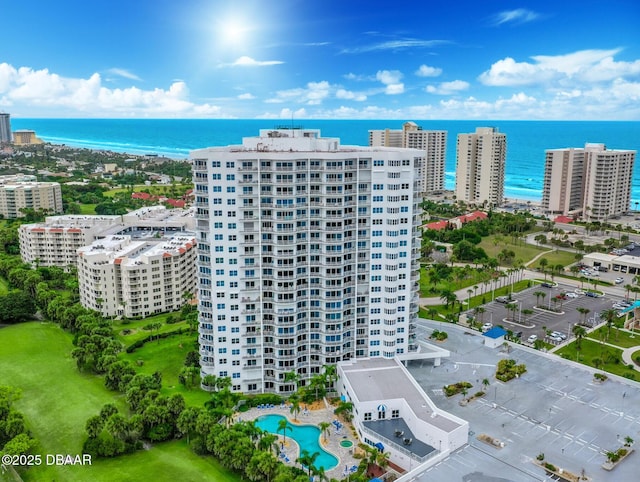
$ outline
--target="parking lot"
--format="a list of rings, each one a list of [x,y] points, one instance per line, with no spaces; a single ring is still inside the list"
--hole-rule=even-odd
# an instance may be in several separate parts
[[[530,481],[553,480],[535,462],[536,455],[545,453],[545,460],[574,474],[584,473],[592,481],[618,481],[637,480],[637,453],[608,473],[600,467],[606,459],[605,453],[623,446],[625,436],[640,440],[640,383],[613,377],[601,384],[593,379],[593,370],[563,359],[525,348],[514,347],[508,357],[526,365],[527,370],[520,378],[504,383],[494,378],[496,363],[507,356],[500,348],[492,349],[483,345],[483,337],[476,333],[466,333],[459,326],[447,325],[448,339],[439,345],[451,352],[451,357],[442,359],[442,364],[436,367],[429,360],[408,362],[408,369],[436,405],[470,422],[469,445],[411,479],[417,482],[463,482]],[[445,385],[461,381],[472,382],[471,393],[481,389],[484,377],[491,380],[485,395],[463,406],[459,404],[462,395],[446,397],[441,389]],[[443,330],[443,323],[421,320],[418,324],[419,339],[427,339],[434,329]],[[505,447],[497,448],[478,440],[479,434],[486,434],[503,442]]]
[[[616,301],[620,301],[623,297],[607,295],[592,297],[585,295],[585,291],[572,286],[559,283],[552,283],[552,287],[545,287],[539,284],[518,293],[513,293],[513,299],[509,302],[518,306],[514,316],[514,312],[507,309],[508,303],[493,301],[484,306],[486,311],[482,316],[483,322],[490,323],[494,326],[501,325],[506,329],[515,333],[522,332],[521,339],[525,344],[531,335],[536,335],[540,339],[552,344],[561,343],[559,339],[554,340],[546,336],[546,330],[556,331],[565,335],[569,340],[572,336],[572,327],[576,324],[584,322],[591,327],[600,322],[599,315],[603,310],[610,309]],[[578,308],[583,308],[589,311],[584,314],[579,313]],[[547,306],[547,310],[536,308],[536,305]],[[544,297],[535,295],[537,293],[545,293]],[[527,310],[532,310],[533,314],[527,314]],[[564,299],[555,298],[564,295]]]

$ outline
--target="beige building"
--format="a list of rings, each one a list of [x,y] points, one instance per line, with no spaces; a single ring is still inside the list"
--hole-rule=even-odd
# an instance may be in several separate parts
[[[24,224],[19,227],[19,237],[21,258],[24,262],[44,266],[57,266],[65,268],[71,266],[76,266],[77,256],[77,249],[90,244],[102,233],[107,229],[117,225],[121,225],[122,216],[92,216],[70,215],[68,216],[55,216],[47,217],[44,223],[30,224]]]
[[[155,314],[179,309],[187,301],[184,296],[184,292],[195,293],[196,285],[196,243],[193,234],[181,233],[161,239],[152,238],[137,239],[130,235],[110,235],[78,250],[78,273],[80,301],[84,307],[98,311],[104,316],[146,317]]]
[[[457,140],[457,156],[455,194],[457,199],[472,204],[480,205],[491,204],[497,206],[502,205],[504,198],[504,187],[506,152],[506,134],[498,132],[497,128],[485,127],[478,127],[474,133],[459,134]]]
[[[430,193],[439,192],[444,190],[447,131],[433,130],[424,130],[414,122],[404,122],[402,130],[393,130],[389,129],[369,131],[369,146],[399,147],[423,150],[425,154],[418,169],[419,188],[421,192]]]
[[[68,215],[47,217],[44,223],[24,224],[19,229],[20,252],[24,262],[46,266],[58,266],[64,268],[77,265],[77,249],[90,244],[95,240],[111,235],[122,234],[132,235],[136,238],[151,237],[157,239],[169,233],[177,233],[191,231],[195,228],[195,221],[192,210],[182,209],[168,209],[164,206],[150,206],[136,210],[121,216],[112,216]]]
[[[582,215],[586,220],[603,221],[627,213],[630,205],[633,169],[636,151],[607,149],[604,144],[593,144],[587,143],[584,148],[573,148],[546,150],[545,171],[542,204],[543,209],[549,214],[574,215]]]
[[[43,141],[37,137],[35,131],[31,130],[19,130],[13,132],[13,143],[18,146],[22,145],[26,145],[43,144]]]
[[[15,175],[14,176],[0,177],[0,214],[7,218],[17,218],[25,216],[21,209],[45,210],[51,213],[60,213],[63,211],[61,190],[60,184],[52,182],[20,181],[16,181]]]

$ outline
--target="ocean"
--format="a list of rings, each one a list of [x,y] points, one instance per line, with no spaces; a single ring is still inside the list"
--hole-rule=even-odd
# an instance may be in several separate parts
[[[340,137],[342,145],[367,145],[369,129],[401,129],[403,121],[395,120],[296,120],[292,123],[284,120],[159,119],[39,119],[11,118],[12,130],[31,129],[46,142],[71,146],[140,154],[157,154],[177,159],[186,159],[192,149],[241,143],[242,137],[257,136],[259,129],[273,128],[281,125],[320,129],[323,137]],[[544,174],[544,158],[546,149],[573,147],[584,147],[585,143],[603,143],[610,149],[629,149],[640,151],[640,121],[527,121],[431,120],[427,121],[413,120],[425,130],[447,130],[448,134],[445,187],[453,190],[455,181],[456,134],[472,132],[478,127],[495,127],[507,135],[507,148],[505,196],[512,199],[540,201]],[[640,201],[640,163],[637,159],[634,170],[631,206]]]

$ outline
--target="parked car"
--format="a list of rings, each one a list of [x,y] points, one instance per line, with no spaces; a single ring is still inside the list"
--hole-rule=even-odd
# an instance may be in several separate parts
[[[615,284],[622,284],[624,282],[624,278],[620,277],[619,277],[615,279]]]
[[[564,333],[557,331],[553,331],[551,334],[551,336],[558,337],[564,340],[567,338],[567,335]]]
[[[495,301],[501,303],[506,304],[510,302],[515,300],[510,300],[509,297],[505,296],[499,296],[495,298]]]
[[[514,337],[520,339],[522,338],[523,334],[523,332],[521,331],[517,331],[519,332],[514,333]]]
[[[547,282],[543,282],[542,284],[541,282],[541,286],[547,288],[553,288],[554,285],[551,283]]]
[[[566,297],[569,298],[577,298],[578,296],[579,295],[573,292],[568,292],[567,294],[566,292]]]
[[[531,344],[536,343],[534,342],[538,339],[537,335],[533,334],[528,337],[527,342]]]
[[[596,298],[600,296],[598,293],[590,291],[588,291],[584,294],[589,297]]]
[[[483,333],[489,330],[493,327],[493,324],[489,322],[487,322],[483,324],[481,329]]]

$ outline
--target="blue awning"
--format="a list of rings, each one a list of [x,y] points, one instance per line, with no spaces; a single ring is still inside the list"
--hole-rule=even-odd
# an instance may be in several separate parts
[[[382,404],[380,405],[378,405],[377,410],[380,412],[385,412],[387,408],[386,405]]]
[[[377,443],[373,445],[380,451],[383,452],[384,450],[384,446],[381,442],[377,442]]]

